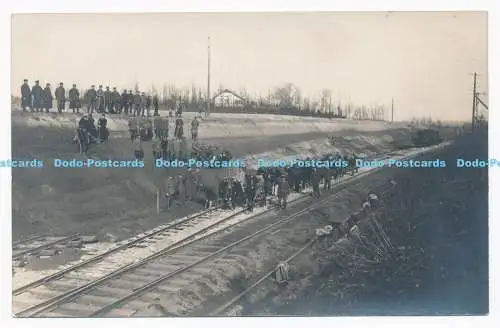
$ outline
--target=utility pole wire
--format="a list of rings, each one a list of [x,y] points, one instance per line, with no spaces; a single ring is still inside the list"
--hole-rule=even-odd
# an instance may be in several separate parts
[[[207,77],[207,105],[208,105],[207,109],[207,113],[208,115],[211,109],[211,104],[212,102],[210,90],[210,81],[211,59],[211,54],[210,37],[208,37],[208,57],[207,70],[208,68]]]

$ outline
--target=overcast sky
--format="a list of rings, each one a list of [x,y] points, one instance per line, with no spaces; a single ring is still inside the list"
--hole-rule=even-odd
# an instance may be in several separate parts
[[[149,90],[153,83],[160,88],[165,83],[172,82],[180,86],[189,86],[194,83],[206,90],[207,78],[207,37],[211,36],[212,56],[212,92],[220,85],[238,91],[244,86],[249,93],[267,95],[269,89],[287,82],[295,83],[305,96],[319,96],[322,89],[331,89],[333,102],[351,102],[355,104],[381,104],[389,107],[394,96],[396,119],[406,119],[416,116],[431,116],[437,119],[463,120],[471,118],[472,72],[476,71],[481,74],[479,84],[481,91],[487,92],[487,14],[479,12],[411,13],[323,13],[162,14],[12,15],[12,93],[17,95],[24,78],[54,85],[61,81],[69,85],[76,82],[82,88],[95,84],[132,88],[136,79],[141,87]]]

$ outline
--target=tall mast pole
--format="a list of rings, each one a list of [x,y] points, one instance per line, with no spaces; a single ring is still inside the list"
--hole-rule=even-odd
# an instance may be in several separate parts
[[[211,56],[210,37],[208,37],[208,63],[207,86],[207,96],[208,104],[207,113],[209,113],[211,109],[211,105],[212,101],[211,101],[210,82],[210,72]]]
[[[391,122],[394,122],[394,100],[392,97],[391,106]]]
[[[472,129],[474,129],[476,121],[477,109],[477,103],[476,98],[477,94],[477,73],[474,73],[473,95],[472,114]]]

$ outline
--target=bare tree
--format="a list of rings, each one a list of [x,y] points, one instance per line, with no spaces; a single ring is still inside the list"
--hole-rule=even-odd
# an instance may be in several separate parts
[[[327,107],[329,107],[329,105],[331,97],[331,91],[327,89],[323,89],[321,93],[320,107],[322,112],[327,113]]]
[[[280,107],[291,107],[296,100],[297,92],[298,89],[291,83],[287,83],[281,87],[276,88],[272,97]]]

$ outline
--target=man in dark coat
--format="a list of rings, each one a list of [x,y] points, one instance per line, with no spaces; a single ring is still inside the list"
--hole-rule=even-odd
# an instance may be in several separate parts
[[[89,128],[88,123],[88,119],[86,115],[84,115],[79,121],[77,131],[76,140],[79,145],[79,150],[80,154],[84,153],[87,154],[88,149],[90,142],[88,128]]]
[[[184,105],[182,101],[182,100],[181,96],[179,99],[179,103],[177,104],[176,113],[176,117],[180,117],[182,116],[183,108],[184,110]]]
[[[140,115],[141,107],[141,96],[139,91],[137,91],[133,98],[134,110],[134,116],[138,116]]]
[[[102,85],[99,85],[99,87],[97,91],[96,90],[96,94],[97,100],[96,98],[97,106],[97,111],[99,112],[103,112],[105,109],[105,99],[104,92],[102,89]]]
[[[129,110],[129,115],[132,115],[134,112],[134,95],[132,91],[133,90],[129,90],[128,96]]]
[[[55,97],[57,102],[57,109],[59,113],[62,113],[62,109],[63,111],[65,109],[65,105],[66,99],[65,90],[63,86],[63,85],[62,81],[57,89],[56,87],[55,93]]]
[[[219,189],[218,187],[219,193],[219,198],[222,204],[222,208],[227,208],[231,206],[230,202],[232,194],[231,185],[229,178],[225,177],[219,184]]]
[[[247,209],[252,212],[254,208],[255,203],[256,191],[256,182],[257,184],[256,178],[254,175],[250,175],[248,173],[245,177],[245,192]]]
[[[285,176],[282,176],[278,183],[278,193],[277,191],[278,197],[278,206],[284,209],[286,208],[287,204],[287,199],[290,191],[289,184]]]
[[[153,101],[152,99],[154,111],[154,116],[159,116],[158,109],[159,111],[159,99],[157,95],[155,94],[153,97]]]
[[[88,127],[87,129],[89,133],[92,138],[92,140],[95,140],[98,144],[99,142],[98,135],[98,131],[95,125],[95,121],[91,113],[88,116],[88,121],[87,123]]]
[[[32,112],[33,110],[31,102],[31,92],[30,88],[28,84],[28,80],[24,78],[24,82],[21,87],[21,98],[22,96],[21,102],[22,110],[25,111],[26,111],[27,107],[31,107],[30,108]]]
[[[180,139],[183,137],[183,121],[181,117],[178,117],[176,120],[175,125],[175,129],[174,134],[175,138]]]
[[[121,109],[119,105],[121,96],[120,95],[117,91],[116,87],[113,87],[113,91],[111,94],[111,102],[110,113],[116,113],[121,111]]]
[[[162,118],[158,116],[159,117],[155,117],[153,121],[153,125],[154,133],[156,138],[160,138],[164,133],[163,128],[164,130],[164,125],[163,121],[167,121]],[[168,138],[168,130],[166,135]],[[168,125],[167,128],[168,129]]]
[[[233,206],[243,207],[244,205],[245,199],[245,195],[243,189],[243,187],[240,181],[236,179],[232,179],[232,189],[231,187],[232,195],[232,202]]]
[[[111,109],[112,102],[112,98],[111,93],[109,86],[107,86],[105,91],[104,92],[104,111],[109,113]]]
[[[152,99],[150,95],[148,94],[146,97],[146,106],[145,104],[146,112],[146,116],[149,117],[150,117],[150,111],[152,103]]]
[[[37,80],[36,79],[35,84],[32,89],[33,105],[34,106],[32,106],[35,111],[40,112],[42,111],[42,102],[43,90],[39,84],[39,81]]]
[[[93,114],[94,110],[98,109],[97,108],[97,93],[94,85],[92,85],[90,90],[87,91],[87,100],[88,102],[87,113]]]
[[[72,109],[73,113],[75,113],[75,109],[77,113],[79,113],[80,105],[80,95],[79,91],[76,87],[76,84],[73,84],[73,86],[69,91],[68,95],[70,104],[69,103],[69,108]]]
[[[101,118],[98,119],[98,133],[99,139],[103,140],[107,140],[109,134],[107,128],[107,120],[104,113],[103,113],[101,117]]]
[[[127,90],[124,89],[121,95],[121,106],[120,113],[125,113],[123,114],[128,115],[129,105],[129,97],[127,93]]]
[[[162,136],[160,140],[161,156],[164,160],[169,160],[168,147],[168,138],[164,136]]]
[[[143,117],[145,116],[145,111],[147,103],[147,97],[145,93],[146,92],[142,92],[141,94],[140,111],[139,115]]]
[[[194,117],[191,123],[191,131],[193,143],[197,141],[198,134],[199,122],[196,117]]]
[[[47,113],[49,113],[52,108],[53,104],[53,96],[50,87],[50,83],[47,83],[45,88],[44,89],[42,94],[43,106]]]

